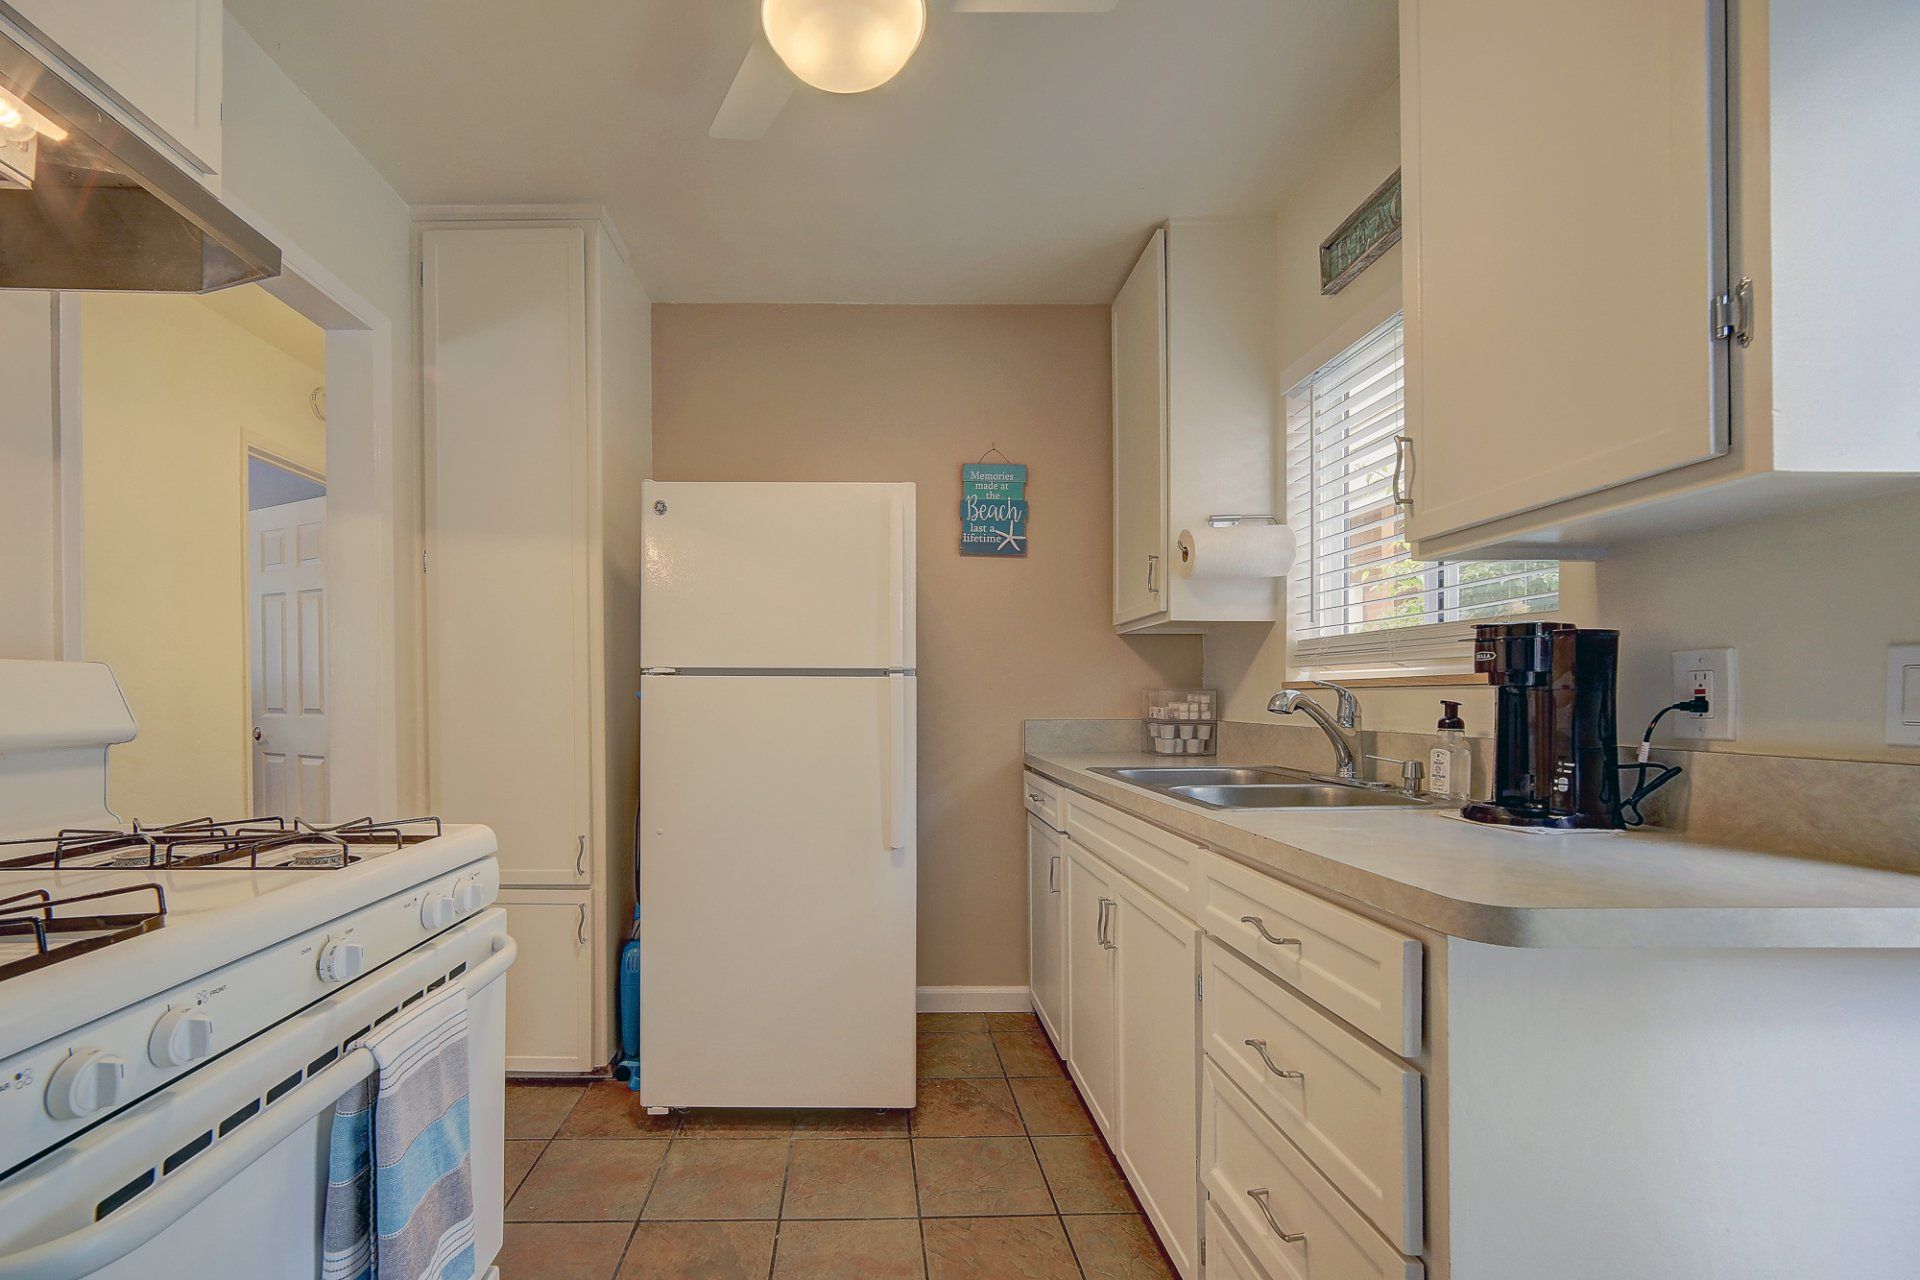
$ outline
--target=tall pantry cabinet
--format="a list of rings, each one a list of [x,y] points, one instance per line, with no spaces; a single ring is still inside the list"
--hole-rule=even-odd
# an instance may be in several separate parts
[[[615,235],[598,216],[460,209],[424,211],[419,230],[426,490],[428,782],[433,810],[449,821],[487,823],[498,834],[503,906],[521,955],[509,979],[508,1070],[530,1074],[587,1072],[607,1065],[615,1049],[615,962],[633,907],[631,856],[638,764],[639,501],[650,445],[650,306]]]

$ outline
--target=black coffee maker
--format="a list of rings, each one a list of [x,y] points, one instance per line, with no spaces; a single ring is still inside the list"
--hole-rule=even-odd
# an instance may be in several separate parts
[[[1475,667],[1497,687],[1495,763],[1492,799],[1468,804],[1461,812],[1466,818],[1491,824],[1572,829],[1622,828],[1615,701],[1619,632],[1548,622],[1477,625]]]

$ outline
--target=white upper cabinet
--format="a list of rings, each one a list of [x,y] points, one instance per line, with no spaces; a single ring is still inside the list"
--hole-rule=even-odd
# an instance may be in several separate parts
[[[1184,578],[1178,571],[1175,544],[1180,530],[1205,528],[1209,515],[1275,513],[1274,226],[1268,219],[1174,220],[1154,235],[1113,305],[1114,521],[1114,620],[1117,631],[1195,631],[1223,621],[1271,621],[1278,617],[1276,583],[1272,579],[1214,580]]]
[[[0,26],[23,35],[63,65],[77,85],[155,142],[168,148],[205,179],[219,172],[221,161],[222,29],[223,9],[220,0],[8,0],[0,5]]]
[[[1920,258],[1879,234],[1887,193],[1920,182],[1920,151],[1895,134],[1920,111],[1920,90],[1883,43],[1860,34],[1902,29],[1899,0],[1671,3],[1667,0],[1405,0],[1401,7],[1408,467],[1400,485],[1416,556],[1587,555],[1621,542],[1725,521],[1920,470],[1920,438],[1894,409],[1920,398],[1920,363],[1885,358],[1920,338],[1910,295],[1920,283]]]

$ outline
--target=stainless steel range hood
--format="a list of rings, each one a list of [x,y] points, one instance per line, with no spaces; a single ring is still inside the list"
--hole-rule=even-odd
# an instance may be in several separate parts
[[[280,249],[226,208],[199,181],[135,135],[0,30],[0,86],[46,120],[53,130],[11,150],[0,172],[0,288],[203,293],[276,276],[282,267]]]

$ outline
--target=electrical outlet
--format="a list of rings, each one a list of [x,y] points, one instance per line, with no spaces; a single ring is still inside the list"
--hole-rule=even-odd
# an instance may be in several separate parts
[[[1678,702],[1702,695],[1709,700],[1709,711],[1703,715],[1674,711],[1662,724],[1670,727],[1674,737],[1684,741],[1729,741],[1737,738],[1737,651],[1732,648],[1677,650],[1672,653],[1673,701]]]
[[[1920,746],[1920,645],[1896,645],[1889,647],[1887,657],[1887,694],[1886,741],[1890,744]]]

